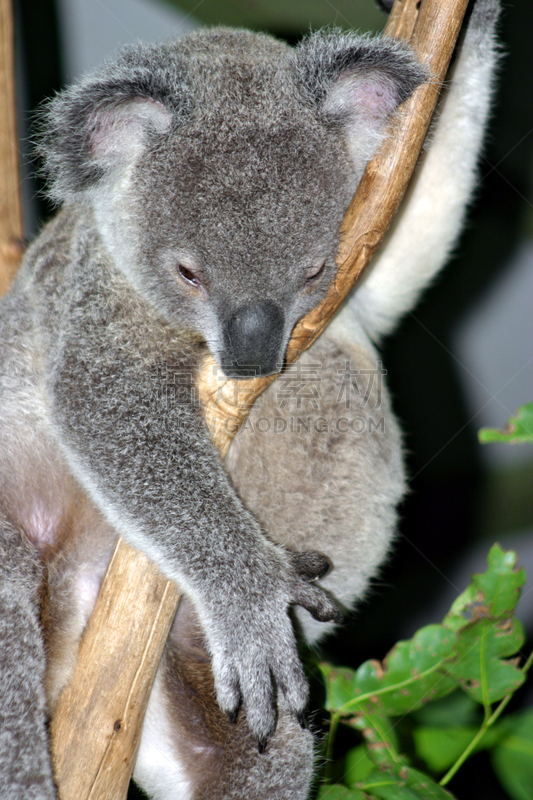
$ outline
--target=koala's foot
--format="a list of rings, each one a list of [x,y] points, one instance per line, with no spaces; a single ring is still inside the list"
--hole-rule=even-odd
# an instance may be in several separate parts
[[[217,698],[221,709],[229,719],[234,718],[238,708],[243,704],[250,730],[262,753],[276,726],[276,692],[283,697],[288,709],[295,719],[301,718],[308,702],[308,686],[297,652],[296,642],[288,610],[290,605],[301,605],[316,619],[324,622],[342,620],[338,607],[321,588],[311,581],[325,574],[329,566],[327,559],[317,553],[288,553],[268,543],[264,551],[249,562],[238,576],[223,602],[210,606],[208,615],[202,619],[211,655]]]
[[[277,726],[263,753],[259,754],[256,737],[251,733],[245,706],[230,720],[222,713],[215,697],[213,675],[201,627],[188,599],[184,598],[180,606],[148,707],[134,775],[135,780],[156,800],[248,800],[258,798],[273,800],[303,800],[307,798],[313,773],[314,751],[313,736],[289,711],[283,697],[277,696]]]

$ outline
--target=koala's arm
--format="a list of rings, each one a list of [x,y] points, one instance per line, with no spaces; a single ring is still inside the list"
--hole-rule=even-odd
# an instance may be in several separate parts
[[[48,751],[46,722],[47,713],[44,689],[45,663],[45,650],[42,637],[39,607],[39,592],[43,577],[42,570],[29,546],[20,538],[20,534],[4,516],[0,508],[0,639],[2,643],[0,657],[0,773],[3,783],[1,796],[7,800],[52,800],[57,797]]]
[[[222,709],[232,715],[243,700],[250,728],[261,743],[275,726],[272,674],[294,714],[302,713],[307,701],[307,686],[298,657],[288,610],[290,604],[303,604],[316,618],[328,620],[339,614],[335,606],[320,589],[308,582],[326,567],[322,556],[288,553],[264,537],[256,520],[244,508],[231,485],[209,436],[200,411],[187,402],[168,401],[164,364],[172,369],[193,369],[197,352],[163,326],[155,332],[145,308],[135,317],[135,299],[109,288],[114,279],[107,277],[98,284],[99,265],[88,258],[73,281],[76,288],[58,334],[50,389],[56,438],[74,474],[119,534],[146,554],[191,597],[204,628],[212,660],[218,699]]]
[[[478,177],[477,166],[493,95],[495,69],[498,61],[498,49],[495,33],[500,7],[497,0],[478,0],[472,13],[451,81],[451,85],[438,111],[438,116],[429,135],[423,160],[401,209],[372,264],[354,293],[350,306],[371,336],[376,340],[392,331],[401,317],[414,306],[423,290],[448,260],[460,234],[469,202],[475,190]]]

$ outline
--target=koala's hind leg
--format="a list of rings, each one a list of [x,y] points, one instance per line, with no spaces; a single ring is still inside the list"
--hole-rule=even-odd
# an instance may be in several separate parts
[[[57,794],[53,779],[47,732],[47,715],[44,684],[46,662],[44,641],[41,627],[39,595],[43,581],[43,569],[31,546],[8,520],[0,509],[0,640],[2,644],[0,655],[0,779],[2,800],[55,800]]]
[[[276,728],[263,753],[259,752],[257,741],[250,733],[243,707],[233,723],[221,712],[216,700],[210,663],[190,602],[183,599],[149,701],[133,778],[155,800],[303,800],[307,798],[313,770],[313,736],[286,710],[282,698],[278,696],[278,718]]]

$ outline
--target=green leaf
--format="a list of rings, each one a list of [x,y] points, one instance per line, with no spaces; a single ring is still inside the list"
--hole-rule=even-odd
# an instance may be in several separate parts
[[[454,797],[446,790],[433,781],[430,777],[419,771],[412,768],[395,766],[389,768],[385,771],[377,771],[371,774],[361,785],[363,791],[380,800],[449,800]]]
[[[448,769],[457,759],[471,742],[479,728],[464,728],[460,727],[438,728],[422,727],[414,730],[413,735],[416,753],[427,765],[431,770],[438,773]]]
[[[508,795],[514,800],[531,800],[533,796],[533,711],[531,709],[511,716],[502,722],[500,726],[504,733],[492,754],[492,761],[493,767],[500,781]]]
[[[510,417],[505,430],[500,430],[492,428],[482,428],[478,433],[478,438],[481,443],[501,442],[507,442],[513,444],[520,443],[533,442],[533,403],[529,403],[519,408],[516,412],[515,416]]]
[[[341,708],[350,703],[353,698],[353,683],[355,672],[349,668],[341,668],[335,667],[326,662],[320,662],[318,665],[323,677],[326,689],[326,697],[325,706],[326,710],[332,711]]]
[[[513,551],[505,552],[495,544],[488,553],[488,568],[485,573],[473,575],[469,587],[455,600],[442,625],[455,631],[456,637],[455,658],[446,665],[446,670],[476,702],[490,704],[519,687],[524,681],[524,676],[514,663],[502,660],[517,653],[525,640],[521,624],[511,618],[519,598],[521,587],[525,581],[524,571],[516,568],[516,555]]]
[[[420,796],[403,784],[394,778],[386,776],[380,773],[372,773],[363,785],[366,792],[365,797],[368,797],[368,793],[371,793],[372,798],[379,798],[379,800],[420,800]]]
[[[382,714],[395,716],[409,712],[431,699],[444,696],[456,688],[456,681],[438,671],[445,659],[451,658],[454,652],[455,636],[438,624],[420,629],[411,640],[399,642],[389,653],[382,664],[374,660],[364,662],[357,671],[335,670],[327,665],[321,667],[326,683],[328,709],[346,716],[363,709],[370,713],[374,709]]]
[[[495,623],[492,617],[479,619],[457,633],[457,661],[447,664],[447,671],[456,678],[460,686],[475,700],[480,703],[492,703],[503,698],[509,692],[515,691],[524,682],[525,677],[515,662],[504,660],[508,656],[515,655],[524,642],[525,637],[522,625],[516,620],[507,620]]]
[[[520,597],[521,588],[526,580],[524,569],[516,569],[517,555],[512,551],[504,551],[496,544],[491,547],[488,556],[488,563],[489,569],[484,573],[474,575],[472,579],[479,593],[483,595],[490,608],[490,612],[493,617],[508,617],[513,613]]]
[[[518,601],[525,578],[524,571],[516,569],[516,553],[503,551],[497,544],[489,551],[487,572],[473,576],[470,584],[453,604],[442,625],[429,625],[419,630],[411,640],[399,642],[389,653],[382,664],[375,660],[364,662],[357,671],[321,665],[326,685],[327,709],[341,716],[351,716],[359,712],[396,716],[411,712],[430,700],[435,700],[451,693],[458,685],[477,702],[488,705],[519,687],[524,682],[524,676],[514,663],[504,659],[518,652],[525,638],[521,624],[510,618]]]
[[[452,727],[474,727],[479,728],[482,718],[479,706],[475,701],[462,691],[456,690],[450,695],[422,707],[414,713],[413,720],[418,726],[439,728]]]
[[[366,755],[360,747],[354,750],[345,764],[351,787],[360,789],[374,797],[389,800],[440,799],[451,795],[424,775],[406,766],[406,758],[400,754],[391,718],[418,710],[418,726],[414,733],[416,752],[435,772],[451,767],[454,773],[471,750],[497,747],[504,775],[506,762],[517,758],[516,748],[504,748],[500,740],[511,735],[501,723],[483,732],[473,726],[472,700],[484,706],[486,722],[490,716],[492,704],[511,693],[523,683],[526,675],[518,667],[516,655],[525,640],[522,625],[512,617],[525,579],[524,572],[516,567],[516,553],[503,551],[497,544],[489,551],[487,572],[472,576],[470,584],[453,604],[442,625],[429,625],[419,630],[411,640],[399,642],[382,662],[371,660],[364,663],[356,670],[338,669],[326,664],[320,666],[326,684],[327,706],[331,712],[333,732],[340,720],[362,731],[367,743]],[[438,700],[450,695],[447,710],[442,703],[432,726],[430,713],[420,710],[430,700]],[[368,770],[370,760],[381,768],[358,781]],[[461,701],[458,686],[467,694]]]
[[[317,800],[368,800],[368,795],[359,789],[355,788],[349,789],[341,785],[330,785],[326,786],[321,786],[317,796]]]
[[[399,753],[399,741],[394,726],[386,716],[373,709],[370,714],[360,713],[345,723],[361,731],[365,739],[369,758],[374,762],[373,767],[394,762],[402,764],[406,761]]]
[[[443,622],[444,626],[453,630],[463,627],[465,623],[481,615],[487,616],[486,607],[488,607],[491,615],[495,617],[508,617],[513,613],[520,596],[520,589],[525,581],[525,574],[523,569],[516,569],[517,555],[512,551],[504,551],[496,544],[491,547],[488,556],[488,568],[486,572],[481,574],[474,574],[468,587],[453,603]]]
[[[358,783],[362,781],[376,768],[376,764],[370,757],[366,746],[363,744],[353,748],[346,754],[344,764],[344,779],[347,786],[354,787]]]
[[[448,727],[419,727],[412,732],[417,756],[424,760],[428,767],[435,773],[440,773],[452,766],[478,733],[479,726],[464,727],[460,726],[452,726]],[[472,752],[492,748],[501,737],[500,732],[496,729],[489,729]]]

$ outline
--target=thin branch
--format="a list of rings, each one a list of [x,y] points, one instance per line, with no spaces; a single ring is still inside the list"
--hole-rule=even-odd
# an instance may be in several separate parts
[[[15,273],[23,253],[22,209],[20,187],[18,141],[16,119],[13,40],[13,23],[11,9],[11,0],[0,0],[0,296],[7,290]]]

